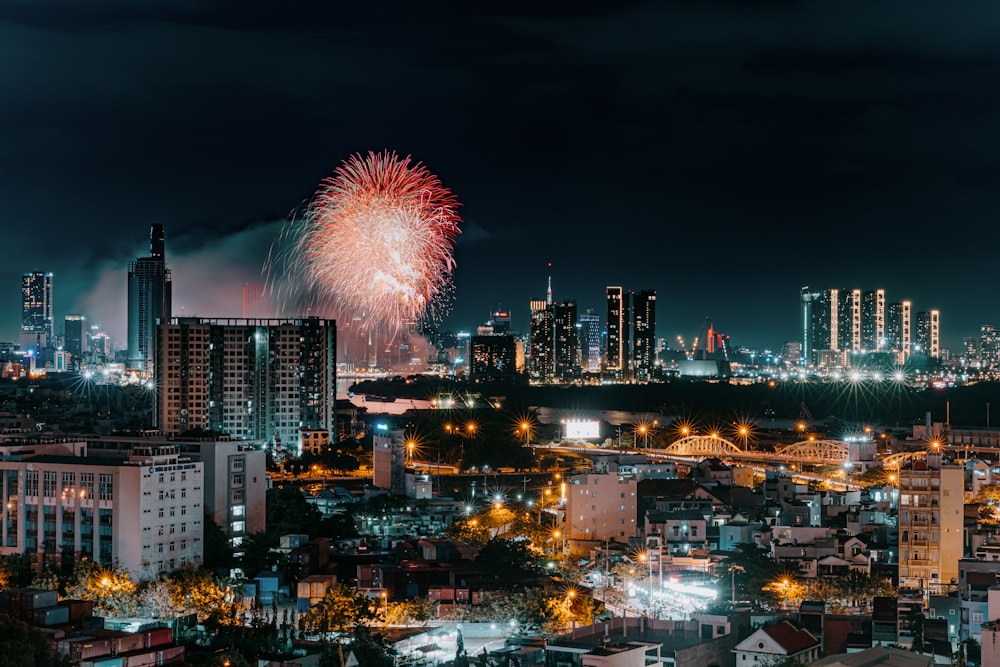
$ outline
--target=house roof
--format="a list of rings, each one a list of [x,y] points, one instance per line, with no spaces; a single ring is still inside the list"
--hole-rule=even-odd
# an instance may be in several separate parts
[[[764,628],[763,631],[784,649],[787,655],[793,655],[819,644],[819,642],[809,631],[797,628],[787,621],[784,621],[778,624]]]

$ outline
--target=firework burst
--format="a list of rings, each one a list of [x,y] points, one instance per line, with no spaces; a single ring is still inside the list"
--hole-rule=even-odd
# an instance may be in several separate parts
[[[455,263],[451,251],[459,231],[458,199],[426,167],[388,151],[351,156],[323,181],[301,219],[294,221],[286,231],[291,241],[286,257],[293,289],[313,305],[338,307],[343,314],[361,320],[365,325],[398,332],[406,323],[442,314],[452,290],[451,275]]]

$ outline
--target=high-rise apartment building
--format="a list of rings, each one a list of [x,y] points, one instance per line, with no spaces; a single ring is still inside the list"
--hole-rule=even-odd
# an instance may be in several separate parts
[[[271,442],[277,449],[299,449],[300,429],[335,429],[336,321],[312,317],[299,319],[223,319],[175,318],[157,328],[156,351],[156,378],[158,427],[164,434],[173,435],[196,429],[212,430],[239,440],[263,440]]]
[[[22,313],[20,336],[21,351],[32,351],[37,355],[44,356],[46,350],[53,345],[53,299],[52,287],[53,273],[37,271],[23,274],[21,299]]]
[[[5,503],[0,504],[0,554],[27,554],[32,560],[71,567],[85,558],[102,565],[122,567],[137,579],[150,579],[184,565],[200,562],[203,557],[203,464],[178,455],[172,446],[136,447],[126,460],[106,457],[40,455],[19,460],[0,461],[0,482]]]
[[[940,357],[940,311],[936,309],[917,313],[914,338],[915,352],[934,358]]]
[[[167,322],[172,316],[172,285],[170,271],[166,268],[163,225],[154,223],[151,228],[150,253],[148,257],[138,258],[130,264],[128,273],[127,362],[128,369],[152,373],[155,360],[156,327],[158,322]]]
[[[601,365],[601,317],[592,309],[588,309],[586,313],[579,315],[580,333],[581,357],[583,371],[590,373],[596,373],[600,371]]]
[[[845,363],[847,353],[868,352],[895,352],[897,363],[903,364],[912,354],[919,352],[934,357],[940,356],[940,331],[939,312],[935,310],[922,314],[922,325],[919,321],[914,332],[914,318],[911,300],[887,303],[884,289],[869,290],[833,288],[811,293],[805,286],[800,292],[803,332],[803,355],[807,363],[819,363],[820,359],[831,360],[835,363]],[[915,345],[921,345],[921,350],[913,349]],[[923,343],[917,343],[921,336]]]
[[[87,350],[87,334],[88,332],[84,316],[79,314],[70,314],[66,316],[64,323],[64,349],[77,358],[83,357]]]
[[[633,371],[637,379],[648,379],[652,376],[656,362],[655,338],[656,318],[656,292],[652,290],[643,290],[634,294],[632,298],[633,328],[633,348],[632,353]]]
[[[957,580],[959,561],[963,556],[964,504],[964,470],[962,466],[943,462],[941,454],[930,452],[926,461],[916,461],[899,471],[899,503],[898,524],[899,546],[899,588],[927,590],[939,584],[947,585]]]
[[[983,368],[995,368],[1000,362],[1000,332],[992,325],[982,325],[981,328],[978,348],[978,357]]]
[[[621,379],[628,378],[630,369],[629,360],[631,351],[630,338],[630,296],[621,286],[608,286],[606,290],[607,314],[607,348],[605,360],[607,370],[615,374]]]
[[[886,349],[886,302],[884,289],[865,291],[862,296],[861,311],[861,349],[868,351],[880,351]]]

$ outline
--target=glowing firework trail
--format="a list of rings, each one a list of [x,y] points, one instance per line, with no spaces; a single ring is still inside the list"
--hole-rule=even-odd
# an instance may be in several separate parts
[[[288,257],[301,288],[320,301],[340,305],[367,324],[398,330],[405,322],[418,320],[442,304],[451,291],[452,248],[459,231],[458,199],[426,167],[390,152],[370,153],[365,157],[353,155],[323,181],[302,219],[290,230],[293,240]]]

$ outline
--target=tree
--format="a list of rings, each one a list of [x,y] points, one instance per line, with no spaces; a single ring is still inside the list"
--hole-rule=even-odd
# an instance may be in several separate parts
[[[267,490],[266,505],[266,514],[267,534],[280,536],[280,535],[297,533],[302,534],[308,534],[310,538],[315,537],[316,529],[322,518],[320,513],[315,506],[307,502],[302,492],[294,486],[288,485]]]
[[[126,570],[104,566],[86,559],[75,570],[72,578],[66,583],[66,595],[71,598],[92,600],[95,614],[103,616],[124,617],[137,615],[139,608],[139,600],[137,594],[137,586],[131,579]]]
[[[0,587],[5,588],[19,588],[28,586],[32,580],[34,576],[30,559],[24,554],[9,554],[11,555],[0,556]]]
[[[374,616],[370,601],[365,595],[343,584],[337,584],[330,588],[325,596],[301,619],[303,630],[325,636],[332,633],[341,634],[350,629],[373,618]]]
[[[192,568],[181,568],[171,573],[169,579],[170,589],[175,606],[184,612],[196,612],[199,621],[205,625],[209,632],[216,634],[221,630],[241,626],[243,608],[235,589],[235,583],[226,579],[218,580],[208,570]]]

